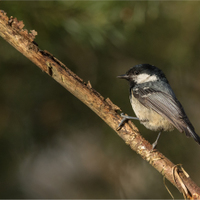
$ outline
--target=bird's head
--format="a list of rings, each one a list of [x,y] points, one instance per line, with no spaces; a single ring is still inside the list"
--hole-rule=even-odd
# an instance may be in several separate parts
[[[148,82],[153,82],[161,80],[163,81],[167,81],[167,80],[164,74],[161,70],[154,66],[149,64],[140,64],[133,67],[126,72],[127,73],[116,77],[118,78],[125,79],[129,81],[130,82],[134,82],[134,84],[140,84]]]

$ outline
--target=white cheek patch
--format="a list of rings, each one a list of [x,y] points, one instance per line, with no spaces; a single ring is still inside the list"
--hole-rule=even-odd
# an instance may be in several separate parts
[[[149,76],[151,75],[147,74],[139,74],[137,77],[136,82],[139,84],[151,81],[157,81],[158,80],[156,76],[156,75]]]

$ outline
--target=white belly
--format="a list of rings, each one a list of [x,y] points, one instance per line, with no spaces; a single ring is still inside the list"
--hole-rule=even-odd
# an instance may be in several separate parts
[[[174,126],[169,122],[167,118],[163,117],[156,112],[151,109],[148,109],[140,103],[139,102],[136,98],[133,97],[130,99],[132,107],[136,115],[139,119],[142,124],[147,128],[154,131],[162,131],[160,130],[166,131],[170,131],[174,129]]]

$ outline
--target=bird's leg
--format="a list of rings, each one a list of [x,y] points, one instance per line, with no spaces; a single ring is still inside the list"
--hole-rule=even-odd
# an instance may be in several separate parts
[[[125,113],[121,113],[120,116],[123,117],[123,118],[119,124],[117,128],[118,130],[127,120],[131,119],[134,119],[139,120],[139,118],[135,117],[127,116],[123,114]]]
[[[152,145],[152,150],[151,150],[152,152],[157,145],[158,141],[158,140],[160,136],[162,131],[160,132],[159,133],[155,141]]]

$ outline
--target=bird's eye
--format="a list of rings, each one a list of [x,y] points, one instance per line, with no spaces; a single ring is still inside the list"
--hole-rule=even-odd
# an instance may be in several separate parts
[[[140,72],[136,71],[135,70],[134,75],[138,75],[139,73]]]

